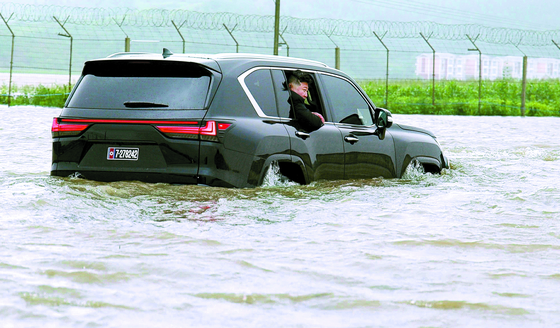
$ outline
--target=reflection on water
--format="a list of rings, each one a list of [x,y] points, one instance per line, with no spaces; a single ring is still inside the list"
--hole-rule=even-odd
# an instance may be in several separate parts
[[[410,168],[402,179],[382,179],[318,182],[304,186],[291,183],[272,170],[263,187],[251,189],[231,189],[133,182],[102,183],[76,178],[50,177],[50,123],[60,110],[34,107],[0,108],[0,134],[0,204],[2,208],[0,231],[0,278],[2,327],[77,326],[123,327],[183,326],[381,327],[550,327],[560,322],[559,305],[560,200],[558,163],[560,156],[560,120],[555,118],[457,117],[395,115],[395,122],[419,126],[434,131],[451,161],[451,168],[438,175],[423,174],[419,168]]]

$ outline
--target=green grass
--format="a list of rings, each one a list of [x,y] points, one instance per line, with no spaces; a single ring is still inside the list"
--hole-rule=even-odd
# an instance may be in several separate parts
[[[390,81],[388,102],[387,109],[396,114],[428,114],[451,115],[483,115],[516,116],[521,115],[521,82],[513,79],[504,79],[493,81],[483,81],[480,112],[478,96],[479,85],[478,81],[437,81],[435,87],[435,104],[432,106],[432,82],[423,80],[412,80]],[[560,116],[560,80],[533,80],[527,82],[526,91],[526,107],[525,116]],[[67,85],[40,86],[12,86],[12,94],[11,105],[30,105],[48,107],[63,107],[68,95]],[[386,85],[384,80],[375,80],[360,83],[370,98],[379,106],[385,106],[385,89]],[[0,104],[8,104],[8,85],[2,85],[0,92]]]
[[[479,81],[436,81],[435,88],[435,101],[432,105],[432,81],[419,80],[415,81],[390,81],[389,87],[387,108],[393,113],[408,114],[474,115],[521,116],[521,82],[513,79],[502,79],[500,80],[482,82],[481,105],[479,111]],[[560,80],[535,80],[527,82],[526,93],[525,116],[560,116]],[[379,106],[385,106],[385,92],[386,82],[381,80],[361,82],[361,85],[371,99]]]
[[[68,85],[59,85],[45,86],[41,85],[35,86],[16,86],[12,85],[11,94],[10,105],[13,106],[29,105],[47,107],[63,107],[68,96]],[[0,89],[0,104],[8,104],[8,94],[9,89],[7,85],[2,85]]]

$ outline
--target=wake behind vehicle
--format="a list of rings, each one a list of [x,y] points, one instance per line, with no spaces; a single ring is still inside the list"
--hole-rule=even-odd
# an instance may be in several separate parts
[[[411,162],[419,162],[426,172],[436,173],[449,166],[434,134],[423,129],[394,124],[389,111],[376,107],[354,80],[344,73],[319,62],[285,57],[248,54],[174,55],[165,48],[163,54],[121,53],[85,63],[82,74],[69,97],[59,117],[52,119],[53,153],[51,176],[76,176],[99,181],[131,180],[230,187],[255,187],[261,184],[268,168],[276,162],[282,174],[303,185],[318,180],[357,179],[380,177],[399,179]],[[313,80],[309,85],[309,100],[325,119],[325,125],[314,131],[306,131],[291,114],[290,95],[286,87],[287,78],[298,70],[305,73]]]

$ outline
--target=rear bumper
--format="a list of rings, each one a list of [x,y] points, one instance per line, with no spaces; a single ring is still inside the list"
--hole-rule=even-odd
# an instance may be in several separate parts
[[[63,163],[54,163],[51,168],[51,176],[70,177],[78,177],[91,180],[107,182],[120,181],[139,181],[153,183],[191,184],[197,184],[198,180],[196,176],[191,174],[186,174],[180,170],[173,170],[171,167],[164,170],[156,169],[138,171],[122,170],[116,170],[112,168],[109,170],[96,169],[85,167],[80,167],[74,163]]]
[[[105,164],[101,161],[96,165],[86,165],[71,161],[53,161],[51,168],[51,176],[70,177],[78,177],[90,180],[107,182],[118,181],[139,181],[153,183],[192,184],[198,184],[221,187],[253,187],[257,185],[263,169],[264,159],[243,153],[224,149],[217,144],[211,144],[203,145],[201,152],[202,161],[199,165],[163,165],[155,167],[135,167],[126,162],[118,162],[119,166],[108,164],[115,164],[110,162]]]

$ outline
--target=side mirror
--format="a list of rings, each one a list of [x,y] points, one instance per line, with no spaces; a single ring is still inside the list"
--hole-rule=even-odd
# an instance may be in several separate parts
[[[387,109],[381,108],[375,108],[375,111],[374,116],[376,127],[377,125],[376,135],[378,135],[379,139],[382,140],[384,139],[386,129],[391,127],[393,123],[393,121],[391,113]]]

